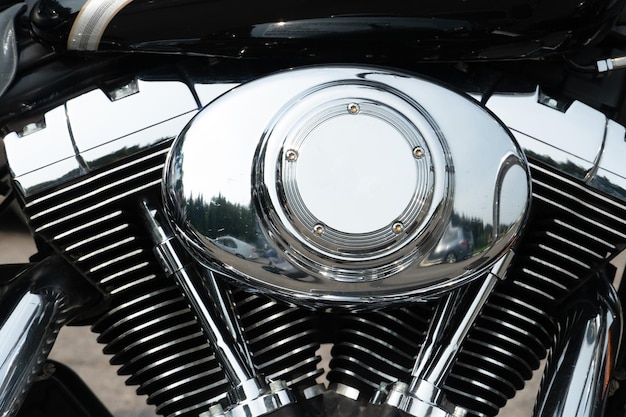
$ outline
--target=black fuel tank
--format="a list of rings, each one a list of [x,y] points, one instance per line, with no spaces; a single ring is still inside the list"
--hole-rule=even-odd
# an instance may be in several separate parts
[[[33,31],[42,41],[67,50],[101,50],[146,51],[170,53],[195,53],[234,56],[283,56],[287,54],[340,56],[350,58],[366,56],[409,56],[414,60],[437,61],[514,59],[542,56],[574,49],[591,43],[608,30],[622,9],[624,0],[351,0],[273,0],[267,1],[235,0],[41,0],[33,9],[31,16]]]

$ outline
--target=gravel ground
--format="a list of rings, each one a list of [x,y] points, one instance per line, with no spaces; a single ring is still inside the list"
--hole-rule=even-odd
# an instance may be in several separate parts
[[[145,417],[154,415],[154,407],[145,404],[145,397],[140,397],[136,395],[133,387],[124,385],[124,378],[116,374],[116,367],[109,364],[107,356],[102,353],[102,346],[96,342],[96,336],[87,327],[66,327],[60,333],[50,357],[69,366],[80,375],[116,417]],[[34,253],[34,243],[16,219],[0,225],[0,262],[26,262],[30,254]],[[527,386],[524,390],[501,411],[500,416],[515,417],[523,417],[530,416],[540,375],[536,372],[536,376]]]

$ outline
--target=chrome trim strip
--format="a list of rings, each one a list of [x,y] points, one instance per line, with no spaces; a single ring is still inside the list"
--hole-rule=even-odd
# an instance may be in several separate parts
[[[600,287],[595,291],[580,291],[560,320],[560,333],[549,358],[534,414],[535,417],[558,417],[562,416],[583,417],[602,417],[608,394],[609,384],[621,342],[623,318],[620,304],[614,288],[601,277],[593,281]]]
[[[133,0],[88,0],[80,11],[73,25],[69,34],[67,46],[68,50],[87,51],[97,51],[102,36],[108,25],[115,16],[121,10]]]

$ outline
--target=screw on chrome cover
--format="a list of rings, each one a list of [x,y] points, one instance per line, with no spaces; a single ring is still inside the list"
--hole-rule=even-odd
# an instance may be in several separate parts
[[[285,156],[286,160],[290,162],[293,162],[297,160],[298,158],[298,153],[296,150],[290,149],[286,151]]]
[[[392,231],[397,234],[402,233],[404,230],[404,225],[400,222],[395,222],[392,226]]]
[[[318,235],[322,235],[325,231],[325,229],[323,225],[322,224],[318,224],[313,227],[313,229],[314,233]]]
[[[418,146],[418,147],[413,148],[413,154],[414,158],[419,159],[423,158],[424,156],[424,152],[422,148]]]
[[[349,105],[348,103],[347,109],[350,114],[358,114],[360,111],[360,107],[358,104],[354,103],[350,103]]]

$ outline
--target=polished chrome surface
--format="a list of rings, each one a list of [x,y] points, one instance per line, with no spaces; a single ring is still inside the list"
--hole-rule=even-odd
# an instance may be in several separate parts
[[[614,121],[608,120],[606,128],[604,144],[593,177],[587,179],[587,183],[593,187],[608,194],[618,198],[623,201],[626,201],[626,171],[620,157],[626,150],[626,129]]]
[[[39,373],[42,365],[51,348],[61,324],[64,320],[62,307],[64,298],[62,291],[49,288],[36,291],[27,291],[17,300],[2,300],[8,302],[12,301],[16,302],[10,311],[4,316],[0,318],[0,390],[0,417],[10,417],[16,414],[25,395]]]
[[[544,95],[538,87],[534,94],[495,94],[489,98],[487,105],[509,128],[528,156],[544,163],[567,174],[582,180],[594,188],[620,199],[626,202],[626,170],[618,157],[626,152],[625,128],[606,117],[603,113],[575,100],[570,105]]]
[[[132,80],[130,84],[117,88],[122,89],[136,85],[136,90],[132,88],[132,94],[126,94],[114,100],[110,97],[121,95],[114,90],[108,94],[99,89],[91,91],[70,100],[66,104],[67,114],[76,148],[81,154],[86,151],[103,145],[111,141],[133,134],[142,130],[188,113],[194,114],[198,107],[191,91],[183,82],[175,81],[154,81]],[[151,144],[138,142],[134,145],[141,147]],[[170,132],[166,130],[163,135],[168,137]],[[146,139],[158,140],[158,136]]]
[[[604,409],[609,393],[609,383],[614,377],[613,372],[621,342],[623,329],[623,317],[617,294],[611,285],[598,278],[598,290],[583,291],[564,312],[560,324],[560,330],[555,347],[548,361],[534,415],[540,417],[572,416],[579,417],[598,417],[604,415]]]
[[[430,367],[425,368],[421,374],[413,374],[414,380],[424,380],[436,386],[440,387],[449,372],[452,365],[468,333],[474,324],[477,317],[493,290],[498,280],[504,279],[511,262],[515,256],[514,252],[511,250],[501,257],[484,279],[484,281],[465,312],[460,313],[460,320],[456,323],[456,327],[450,336],[449,340],[445,340],[440,351],[436,352],[434,357],[429,358]]]
[[[24,194],[28,196],[107,166],[112,162],[149,148],[176,137],[201,107],[238,84],[230,82],[203,84],[193,84],[193,92],[184,83],[177,81],[148,81],[140,79],[132,79],[126,84],[109,90],[96,89],[69,100],[63,105],[49,111],[38,121],[28,123],[18,131],[8,133],[4,138],[8,161],[15,178],[15,182]],[[36,159],[31,153],[34,148],[38,149]]]
[[[10,132],[4,139],[9,165],[15,177],[15,182],[24,195],[28,196],[84,175],[118,160],[176,137],[197,111],[199,106],[192,92],[184,83],[177,81],[145,81],[140,79],[108,91],[96,89],[69,100],[65,104],[48,111],[41,120],[26,125],[18,132]],[[34,148],[38,150],[36,159],[32,154]],[[212,92],[206,91],[206,100]]]
[[[237,404],[226,410],[225,416],[230,417],[257,417],[271,413],[285,406],[295,403],[295,398],[283,381],[273,381],[268,384],[262,379],[254,378],[244,382],[233,390],[234,394],[231,399],[232,403]]]
[[[554,157],[554,162],[565,165],[569,162],[573,165],[580,167],[581,171],[586,173],[592,168],[601,149],[607,121],[603,114],[580,102],[576,101],[563,111],[558,100],[542,95],[538,88],[533,94],[496,94],[489,98],[487,105],[511,130],[525,150],[530,150],[532,155]],[[557,153],[543,154],[553,148]]]
[[[558,243],[553,245],[542,242],[539,246],[546,254],[545,258],[537,257],[526,263],[524,272],[533,277],[541,280],[539,285],[532,285],[533,281],[525,281],[515,276],[515,290],[505,294],[500,294],[501,298],[514,299],[515,303],[521,304],[523,300],[520,295],[523,291],[534,291],[550,302],[561,297],[546,288],[551,285],[565,291],[571,283],[554,276],[562,272],[574,281],[580,274],[570,268],[572,263],[587,270],[594,267],[584,256],[578,256],[579,251],[590,255],[594,259],[603,260],[607,252],[615,249],[611,242],[624,238],[623,228],[614,226],[618,223],[623,224],[624,217],[612,211],[622,212],[623,208],[617,203],[575,181],[568,180],[555,184],[545,180],[546,175],[562,178],[559,173],[550,171],[543,165],[539,166],[533,165],[535,198],[542,203],[548,204],[567,215],[565,219],[554,222],[555,229],[548,228],[547,235]],[[53,243],[60,244],[66,236],[78,235],[81,231],[90,229],[95,223],[106,222],[111,219],[104,218],[93,220],[92,224],[85,225],[73,220],[78,218],[67,214],[67,209],[82,206],[84,200],[89,199],[86,192],[83,199],[70,199],[72,204],[66,204],[63,194],[59,193],[50,198],[62,201],[58,210],[46,208],[37,220],[42,222],[44,218],[54,218],[58,211],[64,216],[61,224],[73,223],[69,230],[58,233],[59,240]],[[614,160],[609,172],[619,172],[618,156],[623,138],[620,138],[621,127],[609,121],[605,137],[602,157]],[[521,316],[519,311],[492,312],[490,319],[494,321],[500,321],[509,328],[524,320],[539,328],[543,325],[531,314]],[[117,293],[128,290],[127,286],[139,285],[123,283],[119,276],[112,276],[106,283]],[[94,250],[81,259],[87,260],[99,257],[99,249],[110,251],[109,245]],[[72,246],[72,251],[79,251],[93,242],[81,241]],[[477,350],[482,358],[493,359],[492,353],[487,348]],[[47,226],[44,231],[55,230],[59,224],[53,220],[45,222]],[[520,345],[529,344],[530,336],[525,334],[515,341]],[[588,200],[571,191],[572,187],[580,188],[579,192],[590,195]],[[465,366],[476,366],[477,359],[472,357],[466,360]],[[601,172],[600,162],[588,172]],[[121,217],[119,209],[109,214],[114,218]],[[510,364],[506,361],[497,365],[505,368]],[[589,175],[585,175],[587,182],[594,185],[593,179],[589,180]],[[520,325],[519,334],[528,330]],[[600,206],[605,203],[612,205],[608,209]],[[110,201],[115,206],[117,196]],[[580,207],[594,211],[590,212],[582,211]],[[505,385],[516,385],[507,380]],[[467,390],[467,395],[474,395],[471,390]],[[537,313],[528,306],[528,312]],[[587,244],[594,240],[598,245]],[[560,246],[561,243],[567,245],[566,249]],[[95,270],[100,273],[105,268]],[[486,368],[479,368],[480,373]],[[547,269],[556,273],[546,272]],[[114,241],[110,246],[116,246]],[[119,327],[126,325],[125,321]],[[104,177],[99,180],[107,181]],[[599,234],[597,228],[602,229]],[[155,310],[161,306],[154,306]],[[502,347],[496,344],[496,348]]]
[[[9,417],[15,415],[19,408],[19,402],[30,385],[34,380],[38,371],[33,362],[42,355],[40,341],[41,335],[46,332],[46,327],[53,318],[55,310],[54,302],[47,302],[46,297],[39,294],[25,293],[7,317],[3,317],[0,327],[0,373],[0,416]]]
[[[20,182],[20,178],[36,176],[36,172],[41,169],[46,172],[38,178],[40,183],[62,178],[73,171],[81,172],[81,165],[76,158],[71,136],[68,126],[64,106],[60,106],[51,110],[45,114],[43,120],[29,124],[19,133],[15,132],[9,133],[4,139],[7,156],[13,174]],[[37,158],[32,157],[33,149],[38,149]],[[57,171],[55,175],[50,171]]]
[[[4,276],[0,289],[0,416],[7,417],[15,415],[26,395],[40,373],[61,327],[79,313],[83,307],[91,305],[102,296],[83,282],[72,266],[59,257],[53,256],[31,265],[4,266],[3,271]]]
[[[443,400],[441,392],[438,388],[430,384],[425,381],[421,381],[419,385],[414,387],[413,392],[405,382],[397,382],[390,388],[385,401],[385,404],[403,411],[410,415],[418,417],[426,416],[437,417],[452,417],[454,412],[454,406],[451,404],[443,404]],[[418,392],[419,397],[415,394]]]
[[[256,288],[314,304],[342,303],[346,305],[398,301],[413,297],[440,293],[473,279],[496,261],[516,239],[526,218],[530,189],[525,158],[507,131],[473,100],[427,81],[377,68],[322,67],[287,71],[240,86],[214,101],[197,116],[173,145],[165,175],[164,188],[166,206],[186,245],[203,264]],[[215,238],[228,235],[257,248],[260,257],[242,260],[220,246]],[[471,222],[480,225],[485,235],[461,237]],[[465,248],[448,259],[454,238]],[[473,241],[481,241],[481,247],[474,248]]]
[[[435,355],[442,344],[445,333],[451,326],[451,322],[457,309],[457,306],[461,300],[464,292],[461,288],[450,292],[441,297],[434,310],[426,336],[426,337],[419,350],[411,374],[412,377],[422,379],[427,367],[431,365],[432,359]]]
[[[201,106],[205,106],[218,97],[223,94],[239,85],[239,83],[229,82],[224,82],[222,83],[194,84],[193,88],[200,102]]]
[[[203,277],[204,287],[208,293],[210,299],[215,306],[215,311],[219,316],[219,320],[223,323],[235,344],[242,353],[242,359],[247,360],[247,365],[250,369],[254,369],[252,358],[243,330],[242,325],[239,320],[232,295],[218,279],[213,272],[206,270],[199,271]]]

